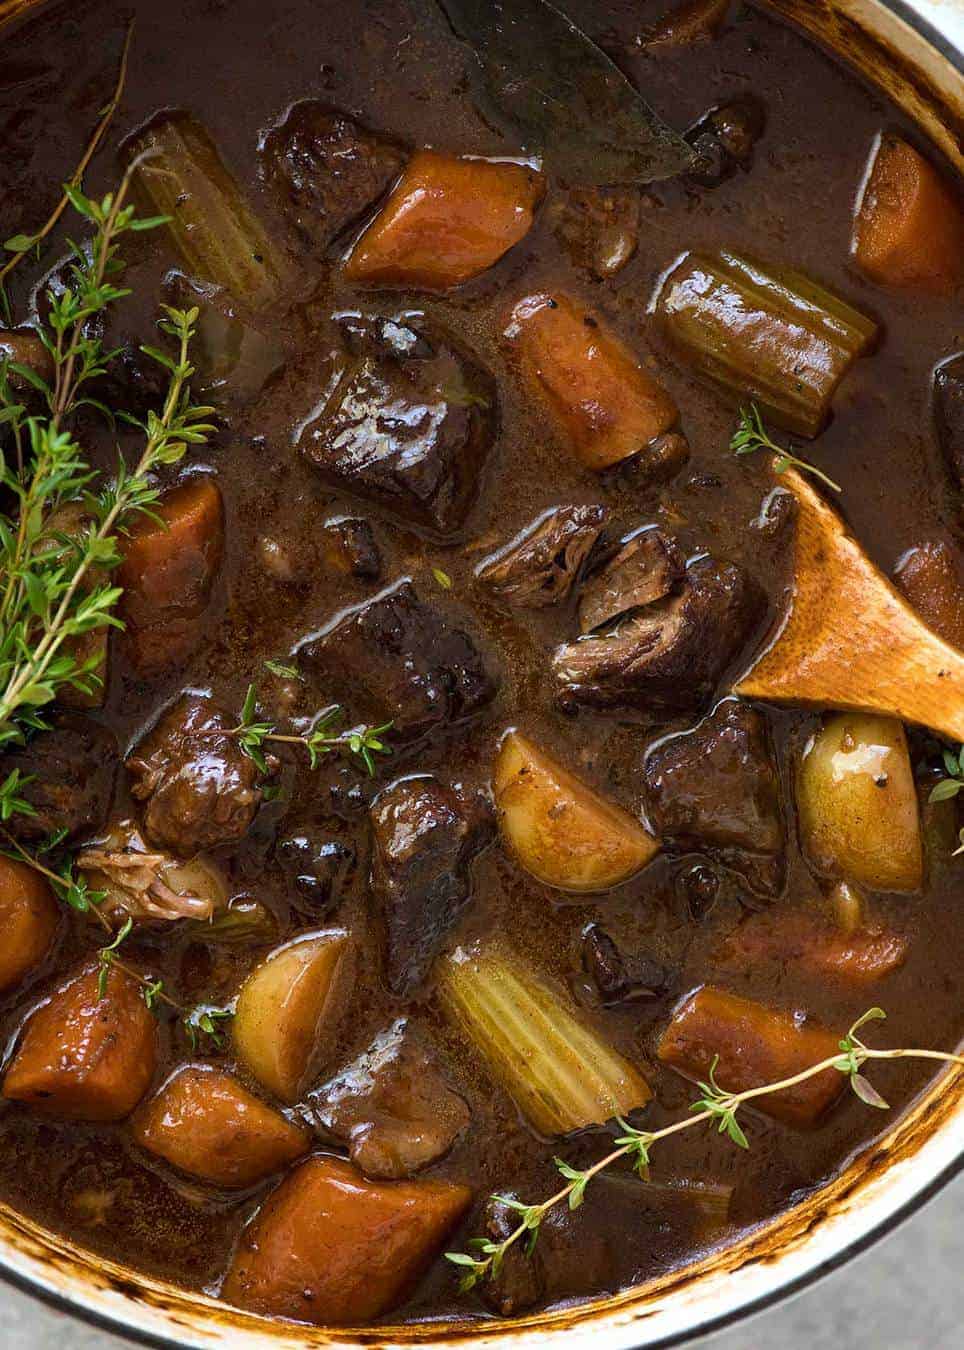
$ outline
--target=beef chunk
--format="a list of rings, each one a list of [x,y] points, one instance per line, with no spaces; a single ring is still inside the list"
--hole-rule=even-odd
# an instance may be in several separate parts
[[[762,613],[765,601],[757,586],[740,567],[705,556],[689,564],[676,589],[662,599],[629,612],[604,633],[591,635],[557,649],[553,661],[561,707],[584,705],[601,709],[631,707],[652,710],[686,710],[705,702]]]
[[[540,608],[557,603],[568,596],[586,559],[598,539],[607,513],[604,507],[596,505],[556,507],[541,515],[505,547],[481,563],[476,572],[477,578],[495,598],[508,605],[526,608]]]
[[[763,105],[753,95],[745,95],[710,110],[690,128],[685,137],[696,153],[696,163],[686,177],[702,187],[715,187],[730,177],[739,169],[746,170],[750,167],[754,145],[764,131],[765,119]]]
[[[960,353],[938,367],[934,379],[934,414],[938,440],[954,485],[958,491],[964,491],[964,353]]]
[[[14,813],[4,827],[19,840],[37,842],[64,831],[67,843],[97,834],[106,824],[118,763],[118,747],[114,735],[104,727],[75,714],[57,714],[51,720],[51,730],[35,735],[26,746],[9,752],[0,761],[0,782],[16,769],[24,779],[32,779],[18,792],[34,809],[35,815]]]
[[[309,1100],[315,1119],[348,1149],[352,1160],[369,1178],[406,1179],[445,1155],[469,1122],[470,1112],[464,1100],[446,1082],[427,1047],[404,1019],[400,1019],[376,1038],[370,1048],[336,1077],[309,1095]]]
[[[385,193],[400,172],[407,156],[403,148],[385,137],[372,133],[342,114],[312,99],[296,103],[283,120],[264,137],[261,148],[261,171],[266,182],[275,190],[286,214],[306,242],[321,252]]]
[[[41,379],[49,383],[54,375],[53,359],[33,327],[11,328],[0,326],[0,364],[10,362],[28,368]],[[7,377],[11,391],[20,397],[38,393],[25,377],[8,369]]]
[[[377,721],[393,721],[393,734],[415,737],[441,725],[473,715],[494,697],[496,686],[471,638],[461,630],[451,628],[434,608],[421,602],[411,582],[406,579],[345,614],[300,649],[300,657],[324,677],[326,690],[339,683],[351,696],[352,706],[357,705],[359,692],[367,694]]]
[[[349,844],[339,839],[319,837],[309,830],[295,832],[277,845],[275,856],[283,871],[312,915],[321,916],[335,906],[356,861],[355,849]]]
[[[650,818],[656,831],[685,848],[702,847],[744,877],[751,890],[763,896],[777,895],[783,886],[785,833],[779,779],[763,716],[747,705],[728,698],[692,730],[659,741],[646,756],[643,775]]]
[[[612,1004],[655,998],[666,991],[670,983],[670,974],[664,966],[643,953],[628,953],[621,950],[612,937],[596,924],[591,924],[584,934],[583,957],[585,968],[592,979],[603,1003]]]
[[[964,554],[947,539],[931,539],[909,550],[899,560],[894,576],[895,583],[928,626],[951,644],[964,650]]]
[[[308,389],[310,399],[300,426],[298,445],[306,459],[330,485],[376,503],[406,521],[444,536],[460,529],[476,496],[479,474],[494,437],[496,422],[496,388],[491,376],[458,344],[420,314],[391,319],[348,314],[337,322],[343,346],[327,357],[320,372],[314,356],[309,370],[293,371],[294,390]]]
[[[192,695],[181,696],[125,762],[130,775],[132,797],[144,803],[143,824],[148,840],[185,857],[241,838],[251,824],[262,795],[256,784],[258,771],[253,761],[243,754],[236,740],[223,734],[233,723],[208,699]]]
[[[645,529],[631,536],[608,565],[586,582],[580,595],[579,614],[581,631],[586,634],[637,608],[655,603],[670,594],[685,575],[685,556],[677,542],[656,529]]]
[[[371,812],[374,845],[372,883],[383,910],[387,936],[387,980],[394,993],[409,994],[424,978],[445,937],[470,897],[469,864],[492,835],[491,810],[481,797],[466,794],[459,786],[447,787],[431,776],[398,780],[376,799]]]
[[[380,553],[371,525],[363,518],[342,517],[326,521],[322,534],[321,551],[323,559],[331,569],[360,580],[377,580],[381,573],[382,562]]]
[[[551,211],[554,231],[574,265],[584,269],[597,279],[604,279],[615,275],[625,267],[635,254],[638,246],[640,227],[640,195],[638,189],[630,187],[589,187],[572,189],[566,198],[556,203]]]

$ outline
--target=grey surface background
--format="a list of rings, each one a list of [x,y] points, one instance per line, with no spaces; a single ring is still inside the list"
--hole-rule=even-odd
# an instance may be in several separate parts
[[[964,1177],[959,1177],[920,1212],[867,1252],[800,1295],[733,1328],[693,1343],[692,1350],[964,1350]],[[0,1284],[0,1347],[4,1350],[126,1350],[128,1341],[86,1326],[35,1301],[23,1293]]]

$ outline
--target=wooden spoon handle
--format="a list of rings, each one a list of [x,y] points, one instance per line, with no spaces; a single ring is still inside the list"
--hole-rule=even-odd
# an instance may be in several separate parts
[[[793,580],[785,612],[762,655],[734,687],[746,697],[825,708],[856,709],[883,713],[930,728],[953,740],[964,741],[964,653],[944,641],[925,625],[847,531],[840,518],[799,472],[788,468],[780,480],[794,492],[798,503]]]

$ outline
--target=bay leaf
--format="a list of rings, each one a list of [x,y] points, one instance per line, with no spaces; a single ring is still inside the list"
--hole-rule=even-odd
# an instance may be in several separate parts
[[[691,167],[694,153],[678,133],[662,122],[611,59],[550,0],[437,0],[456,36],[473,50],[480,74],[480,108],[489,121],[505,130],[523,132],[526,152],[541,154],[548,169],[581,184],[646,183],[672,177]]]

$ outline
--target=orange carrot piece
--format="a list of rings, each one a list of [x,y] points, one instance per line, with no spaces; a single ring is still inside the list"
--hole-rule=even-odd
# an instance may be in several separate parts
[[[631,351],[597,316],[563,295],[536,294],[526,297],[515,306],[504,335],[516,352],[524,377],[542,393],[582,462],[591,469],[602,470],[640,451],[676,424],[679,413],[673,400],[637,360]]]
[[[856,213],[852,249],[856,264],[868,277],[882,285],[913,288],[937,294],[951,293],[964,279],[964,210],[936,169],[908,143],[896,136],[889,135],[881,137]]]
[[[949,643],[964,649],[964,568],[960,554],[942,540],[926,542],[908,551],[900,560],[894,574],[895,583],[925,622]]]
[[[135,1140],[143,1147],[185,1173],[226,1188],[250,1186],[285,1167],[308,1151],[307,1135],[241,1085],[233,1076],[208,1065],[182,1065],[151,1100],[140,1109],[131,1125]]]
[[[280,1184],[242,1235],[222,1290],[222,1298],[250,1311],[317,1324],[353,1325],[375,1318],[396,1304],[432,1260],[450,1229],[466,1210],[472,1195],[467,1187],[443,1181],[367,1181],[354,1166],[338,1158],[317,1155],[304,1162]]]
[[[49,885],[35,868],[0,855],[0,993],[13,988],[44,958],[52,943],[60,922],[60,909]]]
[[[748,917],[727,939],[722,949],[721,959],[728,967],[748,972],[758,970],[763,963],[772,962],[818,977],[857,985],[876,981],[903,964],[909,944],[902,934],[865,924],[848,933],[812,912],[777,907]]]
[[[61,1118],[99,1122],[116,1121],[128,1115],[144,1095],[154,1072],[156,1057],[156,1024],[142,997],[139,984],[116,966],[110,970],[103,998],[98,989],[99,972],[96,966],[86,969],[39,1006],[27,1022],[20,1045],[9,1068],[3,1086],[3,1097],[29,1104],[37,1110]]]
[[[146,517],[140,519],[122,545],[123,561],[118,571],[118,584],[122,585],[121,612],[127,629],[132,662],[140,674],[154,674],[189,657],[200,640],[203,616],[223,551],[223,506],[219,488],[210,478],[198,478],[166,493],[153,507],[163,526]]]
[[[676,1011],[658,1046],[658,1059],[694,1081],[706,1081],[715,1057],[719,1056],[714,1075],[723,1091],[740,1092],[789,1077],[838,1052],[838,1037],[825,1028],[798,1021],[795,1016],[707,985],[689,997]],[[846,1081],[836,1069],[829,1069],[781,1093],[756,1099],[754,1106],[782,1122],[799,1127],[812,1126],[842,1091]]]
[[[460,158],[427,150],[414,155],[380,213],[355,244],[344,268],[349,280],[376,285],[406,285],[443,290],[467,282],[493,265],[528,232],[545,189],[543,175],[526,166],[513,163]]]

